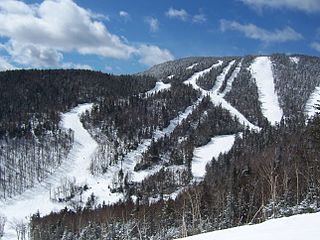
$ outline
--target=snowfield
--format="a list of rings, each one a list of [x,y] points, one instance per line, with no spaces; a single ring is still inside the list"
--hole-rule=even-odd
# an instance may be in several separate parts
[[[248,225],[232,228],[222,230],[196,235],[190,237],[182,238],[185,240],[305,240],[316,240],[320,239],[320,213],[315,213],[311,214],[305,214],[282,218],[269,220],[260,224]]]
[[[204,178],[206,171],[206,165],[211,161],[213,157],[216,158],[222,153],[225,153],[229,151],[232,147],[234,143],[235,137],[235,135],[225,135],[223,136],[219,136],[211,138],[210,142],[206,145],[199,147],[194,150],[191,169],[192,171],[193,176],[196,181],[201,180]]]
[[[272,63],[269,57],[261,56],[263,57],[257,57],[249,68],[253,78],[257,81],[256,82],[259,92],[259,97],[262,104],[262,112],[265,117],[270,121],[270,123],[274,125],[276,122],[280,122],[281,118],[282,118],[283,114],[282,110],[279,105],[278,97],[275,91],[274,78],[273,79]]]

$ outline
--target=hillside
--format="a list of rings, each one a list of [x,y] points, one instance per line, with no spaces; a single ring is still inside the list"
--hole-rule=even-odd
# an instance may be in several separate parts
[[[286,218],[270,220],[260,224],[227,229],[205,234],[195,235],[191,237],[182,238],[185,240],[195,240],[199,239],[204,240],[208,239],[227,240],[233,239],[242,240],[254,240],[258,239],[263,240],[268,240],[272,239],[277,240],[296,240],[307,239],[311,240],[316,239],[320,236],[319,223],[320,225],[320,217],[319,213],[315,214],[310,214],[298,215]]]
[[[32,239],[122,239],[128,237],[132,239],[168,239],[250,223],[259,223],[267,219],[320,210],[320,196],[319,139],[320,123],[314,106],[319,98],[320,76],[320,58],[298,55],[289,56],[276,54],[269,56],[222,57],[195,57],[172,61],[155,66],[145,72],[130,76],[117,76],[82,70],[29,70],[0,72],[1,95],[0,141],[1,147],[0,168],[0,217],[7,219],[4,229],[4,239],[15,239],[17,234],[23,236],[29,233]],[[26,228],[30,219],[30,228]]]

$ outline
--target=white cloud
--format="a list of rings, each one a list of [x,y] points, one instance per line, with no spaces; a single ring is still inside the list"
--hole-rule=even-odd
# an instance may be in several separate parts
[[[186,10],[182,9],[178,10],[179,9],[175,9],[173,8],[171,6],[165,14],[170,18],[177,18],[183,21],[186,21],[188,17],[188,14]]]
[[[29,5],[17,0],[0,0],[0,37],[4,37],[9,40],[1,46],[9,53],[14,62],[28,66],[37,67],[56,67],[63,66],[63,53],[70,52],[76,52],[83,55],[89,54],[118,59],[127,59],[134,55],[144,58],[144,54],[140,53],[140,46],[131,44],[125,41],[120,37],[109,32],[105,25],[99,19],[104,18],[106,21],[106,16],[94,13],[79,6],[72,0],[48,0],[36,5]],[[128,13],[121,11],[119,16],[128,17]]]
[[[147,17],[146,16],[145,21],[149,26],[150,31],[153,32],[157,32],[159,29],[159,22],[157,18],[151,17]]]
[[[320,1],[318,0],[240,0],[247,5],[256,9],[261,10],[264,8],[268,8],[281,9],[283,8],[297,10],[303,11],[309,13],[319,12],[320,10]]]
[[[310,47],[315,50],[319,52],[320,52],[320,42],[314,42],[310,44]]]
[[[119,12],[119,16],[127,20],[131,19],[130,18],[130,14],[127,12],[122,10],[122,11]]]
[[[205,23],[207,20],[205,15],[203,14],[197,14],[193,16],[192,21],[195,23]]]
[[[12,69],[16,69],[16,67],[15,67],[11,64],[4,58],[0,56],[0,71],[10,70]]]
[[[173,55],[168,50],[164,49],[164,50],[159,48],[159,47],[151,45],[141,45],[139,49],[139,53],[141,57],[142,58],[138,61],[141,63],[150,66],[174,59]]]
[[[221,31],[225,31],[229,30],[238,31],[242,33],[247,37],[253,39],[259,40],[263,42],[269,43],[274,42],[281,42],[294,41],[299,40],[303,38],[301,34],[297,32],[293,29],[289,27],[286,27],[282,29],[277,29],[273,31],[270,31],[259,27],[253,24],[242,24],[235,21],[230,21],[222,19],[221,21],[220,19],[220,27]]]

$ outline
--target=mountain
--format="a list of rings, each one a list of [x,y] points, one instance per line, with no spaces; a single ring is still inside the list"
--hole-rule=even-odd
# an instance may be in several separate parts
[[[302,213],[320,211],[320,190],[319,143],[320,120],[314,107],[320,99],[320,58],[311,56],[274,54],[270,56],[192,57],[159,64],[142,73],[132,75],[116,76],[85,70],[21,70],[0,72],[0,113],[0,142],[1,146],[0,165],[0,233],[4,232],[4,239],[15,239],[30,234],[31,239],[168,239],[251,223],[258,223],[272,218]]]

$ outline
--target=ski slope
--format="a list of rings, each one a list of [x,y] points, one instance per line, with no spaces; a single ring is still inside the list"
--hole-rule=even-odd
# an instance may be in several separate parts
[[[230,70],[231,66],[236,62],[234,60],[229,63],[223,70],[221,74],[217,78],[215,84],[211,90],[205,90],[199,86],[198,87],[197,80],[198,78],[210,72],[210,70],[219,66],[224,62],[220,60],[209,68],[199,72],[197,72],[191,76],[188,80],[184,81],[184,84],[190,84],[195,90],[199,90],[202,94],[202,96],[210,96],[212,102],[217,106],[221,106],[230,112],[231,116],[238,118],[240,123],[243,124],[251,129],[259,131],[260,128],[251,123],[248,119],[229,103],[223,98],[226,93],[232,89],[230,85],[225,92],[221,94],[218,92],[221,87],[226,76]],[[236,68],[232,74],[228,81],[233,81],[235,77],[236,77],[240,70],[241,64],[236,67]]]
[[[256,82],[259,92],[259,97],[262,104],[262,112],[265,117],[270,121],[270,123],[274,125],[275,123],[280,121],[283,115],[282,109],[280,108],[277,94],[276,93],[275,88],[272,68],[272,64],[270,58],[265,56],[261,56],[256,58],[249,68],[253,78],[257,81]]]
[[[320,239],[320,213],[313,213],[311,214],[306,214],[298,215],[276,219],[269,220],[260,224],[248,225],[232,228],[222,230],[196,235],[189,237],[183,238],[183,240],[305,240],[316,240]]]
[[[191,65],[186,68],[186,70],[191,70],[192,69],[200,63],[195,63]]]
[[[316,113],[319,113],[319,109],[318,111],[315,107],[316,103],[317,105],[320,101],[320,87],[316,87],[314,91],[310,96],[305,106],[305,113],[308,117],[312,117],[316,115]]]
[[[213,137],[208,144],[197,148],[194,150],[191,168],[192,174],[194,178],[196,181],[201,180],[202,180],[205,175],[206,171],[206,165],[211,161],[213,157],[216,158],[222,153],[228,152],[232,147],[234,143],[235,137],[235,135],[223,135],[221,136]]]
[[[68,129],[72,129],[74,132],[74,144],[68,157],[55,172],[42,182],[22,194],[11,199],[0,202],[0,214],[6,216],[7,220],[4,231],[5,231],[4,240],[16,240],[17,238],[15,231],[12,226],[14,222],[21,221],[27,221],[31,215],[38,211],[42,215],[48,214],[52,211],[58,211],[64,208],[66,204],[50,200],[50,189],[61,187],[61,180],[68,178],[76,180],[76,184],[79,185],[88,184],[90,189],[83,198],[90,196],[91,192],[96,190],[97,181],[91,175],[89,171],[91,156],[98,146],[96,142],[84,128],[80,120],[80,115],[86,111],[91,109],[92,104],[83,104],[62,115],[61,127]],[[97,194],[98,196],[104,190],[100,188]]]
[[[146,95],[149,96],[153,94],[157,93],[161,91],[169,89],[171,86],[171,84],[170,83],[166,83],[168,84],[161,82],[163,81],[160,81],[156,82],[156,84],[154,88],[146,92]]]

